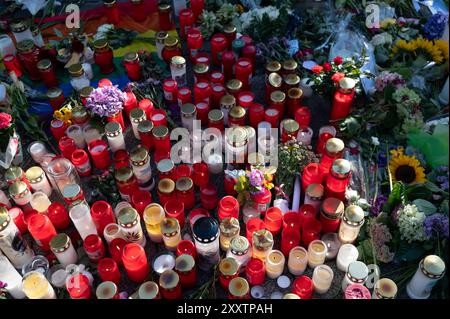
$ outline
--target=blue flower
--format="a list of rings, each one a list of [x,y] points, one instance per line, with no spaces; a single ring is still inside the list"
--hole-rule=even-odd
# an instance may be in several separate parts
[[[423,223],[425,235],[429,238],[435,237],[439,236],[441,238],[446,237],[444,238],[449,238],[449,217],[443,214],[441,214],[437,213],[427,217],[426,218]]]
[[[445,28],[448,22],[448,15],[445,14],[441,12],[439,12],[434,15],[430,17],[423,27],[424,32],[427,39],[429,40],[433,40],[441,38]]]

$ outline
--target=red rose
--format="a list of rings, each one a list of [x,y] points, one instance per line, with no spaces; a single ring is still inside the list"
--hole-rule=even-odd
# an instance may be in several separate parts
[[[319,65],[314,65],[316,66],[312,67],[311,71],[314,73],[318,74],[322,72],[323,71],[323,67]]]
[[[343,58],[339,56],[338,56],[336,57],[335,57],[333,61],[335,65],[339,65],[342,64],[343,60]]]
[[[12,116],[7,113],[2,112],[1,114],[0,112],[0,129],[4,129],[8,127],[10,124],[12,120]]]
[[[339,72],[335,72],[337,73],[333,74],[332,79],[333,82],[338,83],[341,79],[345,77],[345,74]]]
[[[330,63],[329,62],[325,62],[323,65],[323,69],[327,72],[331,71],[332,67]]]

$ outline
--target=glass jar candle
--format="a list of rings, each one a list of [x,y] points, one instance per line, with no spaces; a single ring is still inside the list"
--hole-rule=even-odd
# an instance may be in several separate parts
[[[285,102],[286,96],[284,92],[278,90],[274,91],[270,94],[270,101],[269,108],[271,108],[276,109],[279,113],[279,119],[280,119],[284,118],[285,108]]]
[[[26,297],[22,289],[22,277],[13,266],[10,262],[6,256],[0,255],[0,271],[2,274],[2,282],[6,284],[4,288],[5,288],[8,293],[15,299],[22,299]]]
[[[125,144],[124,138],[120,124],[116,122],[110,122],[105,125],[105,131],[111,151],[114,152],[121,149],[126,149]]]
[[[320,221],[322,225],[322,231],[325,233],[334,232],[338,232],[340,223],[341,223],[341,218],[344,212],[344,206],[343,202],[338,199],[333,197],[330,197],[325,199],[322,203],[320,217]]]
[[[141,218],[143,215],[144,210],[152,201],[152,197],[150,192],[145,190],[139,190],[139,191],[133,194],[132,197],[132,202],[133,206],[137,211]]]
[[[50,251],[50,240],[57,234],[55,229],[49,218],[44,214],[33,214],[28,220],[28,229],[33,238],[36,242],[38,244],[39,248],[45,251]]]
[[[181,106],[181,118],[182,126],[188,130],[188,131],[192,132],[193,130],[194,121],[195,121],[197,117],[197,113],[195,105],[190,103],[188,103]]]
[[[135,177],[131,168],[127,167],[121,167],[115,171],[115,176],[116,184],[119,190],[121,196],[123,200],[131,201],[131,197],[135,192],[139,190],[139,186],[137,178]]]
[[[33,35],[30,28],[30,23],[26,20],[16,20],[18,21],[14,21],[9,24],[10,29],[12,32],[17,43],[24,40],[33,40]],[[11,52],[14,53],[16,52]]]
[[[122,238],[122,235],[121,230],[118,224],[114,223],[111,223],[106,225],[103,231],[103,236],[106,241],[108,245],[116,238]]]
[[[314,240],[309,244],[308,249],[308,266],[312,268],[314,268],[319,265],[322,265],[325,261],[326,256],[327,252],[327,247],[325,243],[323,241],[319,240]]]
[[[176,173],[175,166],[172,160],[170,159],[161,159],[157,164],[157,168],[159,175],[160,180],[167,178],[173,180],[173,181],[177,179],[176,177]]]
[[[153,189],[154,181],[152,177],[152,173],[150,163],[150,158],[149,153],[147,148],[140,146],[135,147],[130,153],[130,159],[132,166],[133,172],[139,184],[141,189],[150,191],[149,190]]]
[[[102,281],[109,281],[114,283],[117,285],[119,284],[121,279],[121,275],[117,264],[112,258],[103,258],[98,262],[97,269],[100,277]]]
[[[200,188],[200,197],[203,208],[207,209],[208,210],[212,210],[216,208],[219,202],[218,195],[216,187],[212,184],[209,183],[204,186]]]
[[[164,48],[164,43],[165,39],[169,36],[167,32],[165,31],[158,31],[156,34],[156,51],[159,58],[159,59],[163,59],[162,54],[162,52]]]
[[[334,275],[333,271],[329,266],[325,265],[319,265],[314,269],[312,279],[315,293],[322,295],[326,293],[330,289]]]
[[[266,273],[267,277],[271,279],[275,279],[279,277],[283,272],[285,263],[285,258],[282,252],[278,250],[272,250],[268,253],[266,261]]]
[[[44,83],[48,88],[57,87],[58,85],[58,80],[53,66],[50,60],[48,59],[42,59],[44,60],[40,60],[37,64],[37,68],[39,72],[40,76],[40,77]]]
[[[219,220],[221,220],[225,218],[233,217],[237,219],[239,218],[239,213],[240,207],[238,202],[237,199],[232,196],[225,196],[219,201],[218,208],[218,214]]]
[[[272,92],[281,90],[282,84],[282,77],[277,73],[274,72],[269,74],[266,80],[266,90],[265,99],[267,103],[270,103],[270,97]]]
[[[237,219],[233,217],[227,217],[223,219],[222,219],[219,226],[220,230],[220,247],[223,251],[227,251],[229,249],[231,240],[237,236],[239,235],[240,228],[238,219]]]
[[[154,126],[152,122],[149,120],[144,120],[138,124],[137,129],[139,136],[140,141],[141,139],[141,144],[146,147],[150,151],[154,149],[154,144],[152,131]],[[169,143],[170,145],[170,140]]]
[[[174,103],[177,102],[178,92],[178,85],[176,81],[172,79],[167,79],[163,81],[163,86],[164,96],[165,100],[170,103]]]
[[[200,122],[201,126],[204,126],[208,119],[208,115],[210,110],[210,106],[206,103],[205,102],[201,102],[197,104],[196,103],[195,107],[197,114],[197,118]]]
[[[192,93],[190,89],[186,87],[183,87],[179,89],[177,98],[178,104],[181,109],[182,105],[189,103],[192,103]]]
[[[238,264],[241,274],[245,269],[248,262],[251,258],[250,244],[246,237],[237,235],[232,238],[230,242],[229,249],[227,250],[226,257],[235,259]]]
[[[301,129],[304,130],[308,128],[310,124],[311,120],[311,113],[308,107],[302,106],[303,107],[298,106],[300,107],[296,109],[294,115],[293,115],[295,119],[299,124]]]
[[[71,156],[73,152],[77,149],[77,147],[74,140],[72,138],[65,136],[64,136],[59,140],[58,145],[60,150],[63,156],[68,159],[71,159]]]
[[[159,279],[159,285],[161,288],[161,293],[164,299],[182,299],[182,290],[179,275],[173,270],[168,269],[164,271],[161,275]]]
[[[187,84],[186,71],[186,59],[181,56],[173,56],[171,59],[170,63],[170,67],[172,79],[176,81],[179,87],[184,86]]]
[[[236,126],[243,126],[245,125],[246,115],[246,111],[243,107],[239,106],[234,106],[229,110],[228,123],[229,127]]]
[[[193,182],[191,178],[187,177],[182,177],[182,178],[177,179],[175,189],[176,187],[176,195],[178,200],[182,202],[183,202],[184,206],[186,209],[190,209],[194,208],[195,204],[195,195],[194,191]]]
[[[248,262],[245,270],[246,276],[248,283],[252,286],[262,285],[264,283],[265,279],[265,265],[263,261],[257,258],[251,258]]]
[[[321,158],[320,162],[320,166],[323,172],[324,178],[325,180],[328,176],[331,168],[334,161],[343,157],[343,153],[345,145],[341,139],[335,138],[331,138],[327,140],[325,146],[325,150]]]
[[[21,234],[25,234],[28,230],[27,226],[27,222],[25,221],[25,217],[23,211],[18,207],[13,207],[8,210],[8,213],[19,230]]]
[[[290,88],[287,92],[286,104],[287,108],[287,112],[289,117],[294,118],[298,121],[296,118],[297,111],[301,108],[301,102],[303,94],[303,92],[300,88],[294,87],[296,88]],[[306,127],[309,127],[309,122],[308,124]]]
[[[262,260],[262,261],[266,261],[267,256],[272,249],[274,244],[273,240],[273,236],[271,232],[265,229],[261,229],[253,233],[252,239],[253,251],[253,255],[252,253],[253,258],[258,258]]]
[[[237,278],[239,274],[239,266],[236,260],[232,258],[225,258],[220,261],[218,268],[219,268],[219,283],[220,285],[224,290],[228,292],[229,285],[230,281],[234,278]]]
[[[200,63],[193,66],[194,78],[194,83],[203,82],[209,82],[210,78],[209,71],[209,66],[206,64]]]
[[[203,37],[199,29],[197,28],[191,28],[187,33],[187,44],[191,61],[194,61],[198,54],[198,51],[202,48],[203,44]]]
[[[264,121],[265,115],[264,107],[263,105],[258,103],[254,103],[253,105],[249,107],[249,121],[250,125],[254,128],[257,128],[259,123],[263,121]]]
[[[114,282],[108,281],[104,281],[97,286],[96,291],[96,295],[97,299],[120,299],[119,295],[119,291],[117,286]]]
[[[339,249],[342,244],[340,241],[337,233],[326,233],[322,235],[321,240],[324,241],[327,246],[327,253],[326,260],[331,260],[335,259],[338,253]]]
[[[166,3],[162,3],[158,5],[159,28],[161,30],[167,31],[172,29],[173,28],[172,15],[172,7],[170,4]]]
[[[349,265],[351,263],[357,260],[359,255],[358,250],[354,245],[350,244],[343,244],[339,249],[336,262],[337,266],[340,271],[346,272]]]
[[[68,211],[64,205],[58,202],[53,202],[47,209],[47,215],[56,229],[60,230],[64,230],[65,229],[69,226],[70,222]]]
[[[444,261],[440,257],[436,255],[429,255],[420,261],[417,271],[409,282],[406,287],[406,291],[409,297],[413,299],[427,299],[430,297],[431,291],[437,282],[444,276],[446,268]]]
[[[78,149],[84,149],[86,145],[83,133],[83,129],[80,125],[76,124],[74,124],[69,126],[66,132],[66,134],[69,138],[73,139]]]
[[[302,173],[302,190],[305,191],[309,185],[314,184],[321,184],[323,179],[323,176],[322,171],[318,163],[309,163],[304,169]]]
[[[237,99],[242,90],[242,82],[239,80],[235,79],[231,79],[226,83],[226,87],[228,94],[232,95]]]
[[[127,74],[128,78],[132,81],[138,81],[142,79],[142,75],[139,56],[136,52],[129,52],[123,56],[123,65]]]
[[[342,282],[342,290],[344,293],[346,289],[349,285],[353,284],[357,284],[364,285],[364,284],[367,279],[369,272],[368,268],[363,262],[359,261],[354,261],[349,264],[346,273]]]
[[[50,184],[44,172],[41,167],[35,166],[28,169],[25,174],[27,180],[28,180],[33,191],[40,191],[44,192],[47,196],[51,196],[52,192],[52,189]]]
[[[9,74],[14,73],[17,77],[21,77],[23,74],[21,65],[18,58],[15,55],[11,54],[6,54],[3,58],[3,63],[4,65],[6,70]]]
[[[320,211],[320,207],[322,203],[322,200],[324,192],[324,187],[320,184],[313,183],[308,185],[305,191],[305,195],[304,204],[313,206],[314,207],[316,214]]]
[[[269,207],[265,213],[264,223],[267,230],[268,230],[274,235],[278,234],[281,229],[283,220],[282,217],[283,216],[282,212],[279,208],[275,207]]]
[[[350,183],[351,171],[351,164],[348,160],[342,159],[336,159],[333,163],[328,176],[326,180],[325,195],[328,197],[334,197],[339,199],[343,201],[345,200],[345,194],[347,187]]]
[[[247,58],[242,58],[238,59],[235,66],[236,78],[237,79],[242,82],[242,86],[245,90],[249,88],[249,84],[251,80],[252,75],[253,67],[251,60]]]
[[[48,197],[44,192],[38,191],[34,193],[33,192],[30,202],[31,207],[35,210],[40,213],[46,213],[48,208],[51,204],[51,202]]]
[[[214,218],[210,217],[201,217],[194,222],[193,229],[193,234],[196,248],[199,259],[199,265],[200,269],[207,271],[214,265],[218,264],[220,258],[219,235],[219,224]]]
[[[169,218],[164,218],[162,222],[161,223],[161,231],[164,244],[164,245],[168,250],[172,251],[176,251],[178,243],[181,241],[181,237],[180,224],[179,224],[177,219],[175,218],[167,217]]]
[[[299,245],[301,239],[301,235],[300,230],[283,230],[281,236],[281,249],[282,253],[286,256],[288,256],[291,249]]]
[[[142,121],[146,120],[146,115],[144,111],[142,109],[138,108],[135,108],[131,110],[130,115],[130,122],[132,126],[133,133],[136,139],[140,140],[140,136],[138,130],[138,126]]]
[[[144,247],[146,243],[146,239],[142,230],[141,224],[140,223],[140,219],[139,215],[135,209],[131,207],[125,207],[120,210],[117,220],[124,238],[127,242],[136,243],[143,247]]]
[[[181,35],[182,38],[186,38],[187,35],[190,30],[193,26],[195,22],[195,19],[193,11],[189,8],[185,8],[180,11],[179,16],[180,31]]]
[[[188,289],[194,287],[197,283],[197,271],[195,265],[195,258],[188,254],[181,254],[176,258],[175,263],[175,270],[179,276],[181,286]]]
[[[142,284],[139,288],[138,293],[139,299],[161,299],[161,297],[159,291],[159,285],[152,281],[147,281]]]
[[[245,108],[246,112],[254,103],[255,95],[253,92],[249,91],[244,91],[240,93],[238,97],[238,104],[244,108]]]
[[[152,131],[154,146],[156,150],[160,150],[164,152],[170,152],[171,146],[170,142],[169,131],[167,127],[165,126],[155,126]]]
[[[99,234],[103,234],[105,228],[108,224],[115,223],[115,216],[112,208],[110,204],[105,201],[100,200],[93,203],[91,209],[91,216]]]
[[[101,139],[102,137],[98,129],[92,125],[90,124],[86,124],[83,128],[83,134],[86,144],[88,144],[93,141]]]
[[[299,88],[301,78],[296,74],[287,74],[283,79],[284,83],[283,88],[284,92],[288,92],[291,88]]]
[[[37,66],[41,54],[41,50],[34,44],[33,40],[23,40],[17,43],[17,49],[18,51],[17,56],[19,60],[21,65],[26,72],[30,79],[34,81],[41,79],[39,70]]]
[[[278,110],[274,108],[269,108],[265,110],[264,116],[264,120],[270,124],[271,128],[278,128],[279,124],[280,116],[280,114]]]
[[[198,82],[194,84],[194,100],[196,104],[203,102],[208,104],[209,105],[211,101],[211,97],[212,91],[210,84],[207,82]]]
[[[289,272],[295,276],[299,276],[303,274],[307,266],[308,262],[308,254],[305,248],[298,246],[293,248],[292,248],[289,253],[288,262],[288,266]]]
[[[81,149],[77,149],[72,153],[71,160],[80,176],[89,176],[91,173],[91,166],[89,158],[87,154],[84,150]]]
[[[227,39],[228,45],[228,49],[231,49],[232,46],[232,42],[236,39],[237,35],[237,29],[234,25],[230,24],[224,26],[223,31]]]
[[[378,280],[377,280],[375,284],[372,296],[372,299],[395,299],[397,294],[398,290],[396,283],[390,279],[386,278],[382,278]]]
[[[265,228],[264,222],[259,218],[258,217],[254,217],[254,218],[249,219],[246,224],[246,236],[251,245],[252,244],[253,238],[254,233]]]
[[[180,229],[183,229],[185,224],[185,216],[184,209],[185,207],[183,201],[182,201],[178,199],[170,199],[165,203],[164,208],[167,217],[168,217],[177,219],[179,223]]]
[[[116,2],[116,0],[103,0],[103,1],[105,8],[106,15],[108,23],[113,24],[115,25],[119,23],[120,19],[120,14],[118,6]]]
[[[165,216],[164,210],[162,206],[156,203],[149,204],[144,210],[143,217],[145,224],[146,229],[148,234],[151,241],[157,243],[162,243],[163,239],[161,231],[161,222],[164,220]]]
[[[30,271],[24,275],[22,282],[22,289],[26,296],[30,299],[56,299],[55,290],[54,292],[53,288],[46,278],[45,275],[37,271]]]
[[[176,200],[175,186],[175,182],[172,180],[168,178],[162,178],[158,183],[157,190],[159,201],[162,206],[165,206],[166,203],[171,200]]]
[[[79,63],[75,63],[77,64],[72,64],[68,69],[68,70],[70,77],[70,82],[73,88],[78,92],[82,90],[84,88],[90,86],[90,81],[85,72],[82,65]]]
[[[239,277],[235,277],[237,278],[234,278],[230,281],[228,290],[229,290],[228,298],[231,299],[249,299],[249,293],[250,289],[249,288],[249,284],[246,279]]]
[[[92,234],[88,236],[87,236],[84,241],[83,243],[83,247],[89,259],[92,263],[98,263],[105,255],[105,248],[101,238],[98,235]]]
[[[211,51],[212,61],[213,65],[218,66],[222,65],[221,64],[222,58],[222,54],[227,48],[227,40],[225,35],[220,33],[213,35],[211,39]]]
[[[151,117],[152,118],[150,118],[153,123],[154,126],[167,126],[167,114],[165,110],[161,109],[154,109],[152,112]]]
[[[108,246],[108,249],[112,259],[120,266],[123,265],[122,257],[123,253],[124,247],[128,244],[126,240],[122,238],[116,238],[112,240]]]
[[[289,74],[295,74],[296,70],[297,70],[298,64],[294,59],[287,59],[289,60],[285,60],[282,64],[282,68],[281,73],[285,76],[287,76]]]
[[[330,121],[335,121],[343,119],[349,115],[355,95],[356,80],[350,78],[344,77],[339,82],[337,90],[335,91],[330,117]]]
[[[138,107],[144,111],[146,115],[146,118],[150,120],[152,114],[155,109],[153,102],[149,99],[145,98],[139,102]]]
[[[77,230],[83,240],[90,234],[97,234],[97,230],[92,218],[89,207],[85,204],[81,203],[72,207],[69,211],[69,215]]]
[[[109,167],[111,160],[110,162],[110,157],[107,143],[104,141],[99,139],[97,140],[91,141],[88,145],[88,149],[93,161],[94,166],[98,169],[103,170]]]
[[[246,203],[248,204],[245,204],[242,211],[243,213],[243,220],[246,225],[250,219],[258,219],[260,218],[260,214],[255,207],[254,208],[252,204]]]
[[[1,206],[0,207],[0,248],[2,252],[6,255],[13,266],[18,269],[22,268],[23,266],[31,261],[34,256],[34,251],[30,247],[27,242],[22,236],[19,230],[13,221],[6,208]]]
[[[212,82],[216,73],[212,73],[211,76],[212,87],[211,106],[212,109],[216,109],[220,108],[220,102],[222,97],[226,95],[226,90],[223,84],[220,84]]]
[[[284,212],[282,219],[283,225],[282,229],[284,230],[282,231],[293,231],[300,232],[300,230],[302,222],[301,217],[299,213],[294,211],[289,211],[285,213]]]
[[[16,49],[14,43],[9,35],[3,34],[0,37],[0,57],[3,58],[8,55],[16,56]],[[10,29],[12,24],[14,23],[10,23]]]
[[[65,133],[68,127],[67,124],[62,121],[58,119],[52,119],[50,125],[50,129],[52,133],[53,136],[58,143],[60,139],[65,136]]]
[[[225,125],[229,125],[229,117],[230,110],[236,106],[236,99],[234,96],[227,94],[222,97],[220,101],[220,110],[222,111],[223,115],[223,120]]]
[[[27,185],[27,184],[21,181],[17,181],[15,182],[9,186],[9,193],[16,205],[20,206],[23,210],[27,211],[31,209],[32,209],[31,206],[30,202],[32,198],[32,194]]]
[[[164,47],[162,51],[162,56],[164,61],[169,65],[170,65],[171,61],[172,58],[176,56],[181,56],[183,55],[181,50],[179,46],[179,42],[177,38],[170,36],[168,36],[164,41]]]
[[[114,165],[113,166],[115,170],[117,170],[122,167],[130,167],[130,161],[128,152],[125,150],[119,150],[115,152],[114,152],[112,157]]]
[[[316,147],[316,153],[320,154],[324,154],[326,150],[325,148],[326,144],[333,136],[331,133],[327,132],[320,133],[319,131],[319,138]]]
[[[149,276],[150,268],[147,260],[147,256],[143,247],[136,243],[129,243],[124,246],[122,256],[122,261],[126,271],[128,278],[134,282],[138,283],[142,283]]]
[[[346,209],[341,222],[339,229],[339,240],[343,243],[353,243],[357,239],[360,229],[364,222],[364,212],[360,206],[354,205],[349,205]]]

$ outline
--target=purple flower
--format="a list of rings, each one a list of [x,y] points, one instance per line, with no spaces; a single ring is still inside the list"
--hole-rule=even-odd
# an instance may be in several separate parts
[[[123,104],[126,99],[126,94],[120,90],[117,86],[105,86],[100,88],[94,89],[90,95],[87,99],[86,107],[90,109],[94,113],[102,117],[107,117],[112,116],[116,114],[123,109]]]
[[[264,174],[259,170],[253,170],[248,174],[249,180],[250,185],[258,189],[263,185],[264,179],[265,181]]]
[[[379,195],[376,199],[374,203],[371,203],[371,212],[374,216],[378,216],[382,211],[383,205],[387,202],[388,198],[387,197],[383,195]]]
[[[433,40],[441,38],[444,31],[445,27],[448,22],[448,15],[445,14],[441,12],[439,12],[434,15],[430,17],[423,27],[424,32],[427,39],[429,40]]]
[[[428,238],[437,237],[443,238],[444,237],[448,239],[449,237],[449,217],[443,214],[441,214],[437,213],[427,217],[426,218],[423,225],[425,234]]]

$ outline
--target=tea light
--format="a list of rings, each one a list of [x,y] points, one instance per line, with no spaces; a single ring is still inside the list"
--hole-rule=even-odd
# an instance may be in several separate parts
[[[319,265],[323,264],[325,260],[327,252],[327,247],[325,243],[323,241],[319,240],[314,240],[309,244],[308,249],[308,266],[312,268],[314,268]]]
[[[77,124],[72,124],[74,125],[69,126],[67,130],[66,129],[66,134],[69,138],[73,139],[77,147],[77,148],[84,149],[86,145],[86,142],[84,137],[83,130],[82,126],[81,126]]]
[[[33,194],[30,203],[33,209],[34,209],[40,213],[44,213],[47,212],[48,207],[52,204],[48,197],[44,192],[38,191],[34,193]]]
[[[338,253],[341,243],[339,239],[338,234],[334,233],[327,233],[323,235],[322,234],[321,240],[326,243],[327,248],[327,252],[326,259],[329,260],[335,259]]]
[[[114,209],[114,214],[116,218],[120,215],[119,214],[120,210],[121,210],[126,207],[132,207],[132,206],[129,202],[125,201],[122,201],[118,203]]]
[[[6,284],[6,289],[11,295],[14,299],[21,299],[25,298],[25,294],[22,290],[22,277],[10,262],[6,256],[0,255],[0,272],[2,275],[2,282]]]
[[[166,252],[165,253],[161,253],[155,257],[154,261],[153,262],[153,269],[156,273],[160,275],[165,271],[174,269],[175,265],[175,258],[173,254]]]
[[[187,254],[193,257],[194,258],[196,258],[196,249],[194,243],[189,239],[184,239],[180,241],[177,246],[176,255],[179,256],[183,254]]]
[[[127,275],[132,281],[137,282],[143,282],[147,277],[150,271],[150,268],[148,264],[147,257],[144,249],[137,243],[129,243],[124,246],[122,256],[122,261],[126,271]]]
[[[293,211],[289,211],[284,214],[282,220],[283,218],[283,231],[291,230],[300,232],[301,223],[301,219],[299,213]]]
[[[163,241],[160,224],[164,219],[165,215],[164,210],[162,206],[156,203],[149,204],[144,210],[143,217],[148,234],[152,242],[159,243]]]
[[[111,223],[106,225],[103,231],[103,236],[107,243],[109,245],[112,240],[116,238],[123,238],[122,235],[121,230],[118,224],[116,223]]]
[[[89,124],[87,124],[83,129],[83,136],[86,143],[87,144],[88,144],[95,140],[101,140],[101,135],[97,128]]]
[[[397,286],[393,280],[387,278],[383,278],[376,281],[373,292],[372,299],[395,299],[398,290]]]
[[[278,278],[283,272],[285,263],[285,258],[281,251],[277,250],[272,250],[268,253],[266,261],[266,274],[269,278],[274,279]]]
[[[55,293],[51,285],[48,281],[43,274],[37,271],[32,271],[24,275],[22,282],[22,289],[26,296],[30,299],[56,299]]]
[[[28,150],[29,153],[35,162],[39,164],[42,162],[42,159],[45,154],[49,153],[44,143],[39,141],[34,141],[36,142],[33,142],[29,145]]]
[[[289,252],[288,265],[289,272],[295,276],[298,276],[303,274],[307,266],[308,262],[308,254],[305,248],[298,246],[296,247],[295,247]]]
[[[341,271],[346,272],[349,265],[351,263],[357,260],[359,255],[357,248],[354,245],[350,244],[343,244],[339,249],[337,256],[337,261],[336,261],[338,269]]]
[[[314,291],[318,294],[324,294],[328,291],[331,286],[334,275],[333,271],[329,266],[325,265],[319,265],[314,269],[312,279],[314,287]]]

